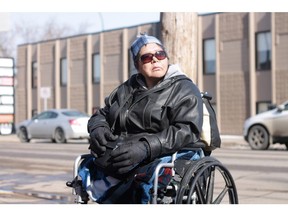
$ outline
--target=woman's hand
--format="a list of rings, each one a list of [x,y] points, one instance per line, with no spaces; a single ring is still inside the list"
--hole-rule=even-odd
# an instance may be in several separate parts
[[[126,173],[131,170],[140,163],[149,157],[150,153],[149,155],[150,150],[149,145],[146,141],[139,141],[134,143],[130,142],[124,143],[116,147],[111,153],[111,159],[112,165],[113,167],[118,168],[118,174],[122,174]]]
[[[108,128],[104,127],[99,127],[95,129],[90,133],[90,144],[89,149],[91,149],[92,154],[96,154],[99,158],[101,156],[105,153],[106,149],[106,146],[107,142],[111,141],[115,141],[118,137],[118,136],[113,134]]]

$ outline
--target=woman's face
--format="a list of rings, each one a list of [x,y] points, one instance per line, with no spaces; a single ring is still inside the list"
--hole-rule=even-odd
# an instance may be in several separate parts
[[[138,64],[138,70],[145,78],[146,83],[148,88],[151,88],[160,82],[165,75],[168,69],[168,58],[167,58],[165,53],[161,52],[162,51],[163,51],[162,47],[154,43],[150,43],[148,44],[143,46],[139,52],[140,56]],[[150,55],[148,54],[154,54],[152,55],[148,56]],[[156,56],[154,55],[156,52]],[[142,56],[142,61],[141,59]]]

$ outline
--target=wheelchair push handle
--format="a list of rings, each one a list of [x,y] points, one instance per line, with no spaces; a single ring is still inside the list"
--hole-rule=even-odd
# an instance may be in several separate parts
[[[203,98],[204,98],[210,101],[211,99],[212,101],[212,96],[207,92],[201,92],[202,99]]]

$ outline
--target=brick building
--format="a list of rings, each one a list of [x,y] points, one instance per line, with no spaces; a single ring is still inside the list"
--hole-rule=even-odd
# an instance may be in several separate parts
[[[213,97],[213,103],[217,111],[219,126],[222,134],[241,135],[244,120],[250,116],[267,109],[268,105],[272,103],[281,103],[288,99],[288,88],[286,84],[288,80],[288,13],[217,13],[198,16],[198,69],[196,82],[201,90],[210,92]],[[29,44],[18,45],[16,100],[16,123],[31,117],[47,108],[75,108],[90,114],[103,105],[105,97],[118,85],[124,81],[135,71],[129,51],[130,44],[141,31],[159,37],[161,33],[160,23],[149,23],[143,25],[65,38]],[[43,90],[49,91],[49,98],[43,99]],[[43,105],[46,99],[47,105]]]

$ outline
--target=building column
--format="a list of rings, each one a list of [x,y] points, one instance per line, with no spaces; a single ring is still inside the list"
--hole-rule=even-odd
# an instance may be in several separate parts
[[[27,48],[26,69],[27,74],[26,87],[27,105],[26,106],[26,118],[29,119],[32,117],[32,112],[31,114],[32,106],[32,69],[31,65],[32,61],[32,48],[30,43],[28,46],[27,44]]]
[[[202,59],[203,54],[202,31],[202,18],[200,15],[198,18],[198,46],[197,50],[198,54],[198,66],[196,72],[197,70],[197,79],[195,80],[197,85],[201,92],[202,91],[203,91],[203,58]]]
[[[275,104],[277,103],[276,92],[277,87],[276,86],[276,48],[279,42],[278,36],[276,34],[275,18],[275,14],[273,11],[271,14],[271,34],[272,38],[271,45],[271,83],[271,89],[272,103]]]
[[[71,92],[70,87],[71,86],[70,81],[70,75],[72,64],[71,64],[70,47],[70,38],[68,38],[67,41],[67,54],[66,52],[67,58],[67,83],[66,87],[67,93],[67,104],[66,106],[69,110],[70,106],[70,96]]]
[[[57,40],[55,42],[55,55],[54,62],[55,70],[54,87],[54,92],[55,108],[59,109],[61,107],[60,104],[60,42],[61,41]]]
[[[128,31],[125,27],[123,30],[122,45],[122,60],[123,64],[122,69],[122,82],[123,82],[128,79],[129,70],[128,67],[129,58],[128,60],[129,53],[128,52],[129,48],[128,43]]]
[[[99,47],[100,53],[100,83],[99,90],[100,88],[99,96],[100,104],[99,102],[101,108],[102,107],[104,106],[104,63],[105,59],[103,58],[105,58],[104,51],[104,34],[102,31],[100,34],[100,49]]]
[[[38,43],[37,46],[37,93],[36,91],[37,97],[37,113],[38,113],[42,112],[45,108],[44,105],[42,106],[41,107],[42,103],[41,105],[42,101],[44,104],[44,100],[41,97],[40,93],[42,85],[41,87],[41,53],[40,55],[41,50],[40,43]]]
[[[216,82],[215,84],[216,92],[216,96],[215,103],[216,101],[217,112],[216,112],[219,130],[221,133],[221,102],[220,79],[220,62],[221,46],[220,42],[221,43],[219,35],[220,34],[219,25],[219,16],[217,13],[215,16],[215,41],[216,57],[215,62],[216,60],[216,71],[215,78]]]
[[[255,14],[252,12],[250,12],[249,15],[249,60],[250,64],[249,65],[249,77],[250,99],[250,116],[255,115],[256,113],[256,88],[257,90],[256,83],[256,71],[255,58],[256,60],[255,51]]]
[[[86,110],[87,114],[92,115],[93,100],[92,97],[92,37],[91,35],[87,35],[86,57],[87,63],[86,61],[87,69],[86,86],[87,84],[86,93]]]

